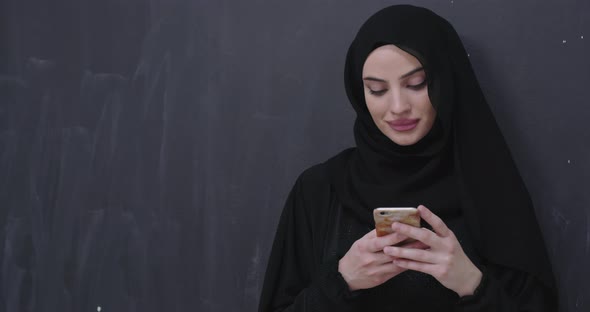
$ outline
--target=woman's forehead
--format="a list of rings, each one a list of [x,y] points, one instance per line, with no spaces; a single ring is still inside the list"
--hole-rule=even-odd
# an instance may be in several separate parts
[[[392,44],[384,45],[377,48],[371,52],[365,61],[363,68],[363,74],[373,74],[385,76],[401,76],[418,68],[423,66],[418,59],[409,53]]]

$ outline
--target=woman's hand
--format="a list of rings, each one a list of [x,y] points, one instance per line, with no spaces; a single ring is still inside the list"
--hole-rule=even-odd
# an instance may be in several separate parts
[[[365,289],[374,287],[383,283],[406,270],[391,262],[396,258],[383,253],[384,247],[398,244],[408,237],[395,233],[380,237],[375,236],[377,231],[373,230],[358,240],[354,242],[349,250],[339,262],[338,270],[341,274],[351,290]],[[407,249],[412,248],[425,248],[429,247],[419,242],[414,242],[403,246]]]
[[[424,228],[418,228],[397,222],[392,225],[393,230],[398,234],[413,238],[430,247],[425,250],[391,246],[384,248],[384,254],[398,258],[392,262],[400,268],[422,272],[430,275],[437,279],[444,286],[454,291],[461,297],[472,294],[480,283],[482,276],[481,272],[466,255],[454,234],[441,219],[424,206],[419,206],[418,209],[422,219],[432,226],[434,232]]]

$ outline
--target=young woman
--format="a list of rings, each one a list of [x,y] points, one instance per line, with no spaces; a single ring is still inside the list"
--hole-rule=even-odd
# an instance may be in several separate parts
[[[259,307],[262,311],[557,311],[553,277],[530,198],[482,93],[458,35],[448,22],[427,9],[403,5],[388,7],[378,12],[363,24],[348,51],[345,67],[345,88],[357,115],[354,127],[356,147],[344,151],[332,158],[303,172],[296,182],[282,213],[269,261]],[[375,233],[372,210],[378,207],[409,207],[418,207],[425,227],[417,228],[398,223],[391,225],[394,233],[378,238]],[[411,244],[398,244],[407,238],[416,239]]]

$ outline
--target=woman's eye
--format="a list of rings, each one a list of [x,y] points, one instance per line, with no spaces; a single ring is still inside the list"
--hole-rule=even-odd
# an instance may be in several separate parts
[[[423,81],[417,84],[409,85],[406,86],[409,88],[415,90],[419,90],[426,86],[426,80],[423,80]]]
[[[386,89],[380,90],[376,90],[368,89],[370,90],[370,94],[378,96],[382,95],[387,91]]]

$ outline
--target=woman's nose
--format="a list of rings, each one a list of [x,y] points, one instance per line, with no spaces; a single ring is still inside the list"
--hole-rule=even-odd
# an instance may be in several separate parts
[[[402,114],[410,110],[411,105],[410,104],[404,97],[402,93],[400,92],[392,92],[390,93],[391,95],[389,101],[390,101],[389,106],[389,108],[390,112],[396,115]]]

